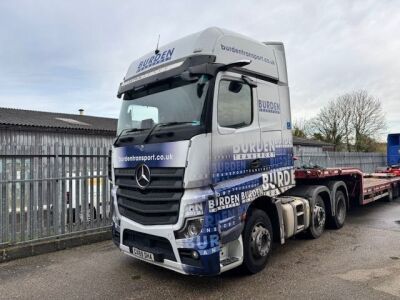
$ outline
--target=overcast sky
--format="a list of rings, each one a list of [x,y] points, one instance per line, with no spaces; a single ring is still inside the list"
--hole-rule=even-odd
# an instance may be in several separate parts
[[[116,96],[117,89],[131,61],[154,49],[159,33],[163,44],[211,26],[217,26],[236,31],[262,41],[283,41],[286,48],[293,115],[294,119],[313,117],[323,105],[340,94],[359,89],[364,89],[381,100],[386,114],[389,132],[400,132],[400,1],[195,1],[74,1],[0,1],[0,106],[58,112],[75,113],[82,107],[90,115],[117,117],[120,103]]]

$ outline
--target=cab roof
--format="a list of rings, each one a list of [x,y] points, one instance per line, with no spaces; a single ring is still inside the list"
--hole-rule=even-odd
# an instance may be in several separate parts
[[[227,30],[215,27],[211,27],[204,30],[182,38],[167,44],[159,48],[157,53],[154,51],[149,53],[134,61],[130,66],[124,79],[126,81],[138,76],[145,74],[162,66],[168,66],[173,67],[179,65],[175,62],[183,61],[184,58],[202,55],[210,55],[215,56],[215,63],[226,64],[245,59],[251,60],[250,64],[244,67],[247,71],[258,73],[284,83],[287,83],[287,78],[285,54],[283,44],[278,42],[272,42],[262,43],[240,34]]]

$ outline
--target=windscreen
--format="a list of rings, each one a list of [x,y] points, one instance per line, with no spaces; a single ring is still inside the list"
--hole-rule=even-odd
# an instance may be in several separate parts
[[[202,114],[208,87],[208,77],[203,75],[193,82],[190,82],[179,79],[171,80],[167,82],[137,91],[128,92],[124,94],[118,125],[118,134],[127,129],[150,129],[156,124],[160,123],[181,122],[187,122],[187,126],[196,126],[201,124]]]

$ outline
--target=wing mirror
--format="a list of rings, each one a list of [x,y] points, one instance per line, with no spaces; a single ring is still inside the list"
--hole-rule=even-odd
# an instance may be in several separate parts
[[[235,93],[239,93],[241,91],[243,84],[241,82],[235,81],[231,81],[228,88],[230,92]]]

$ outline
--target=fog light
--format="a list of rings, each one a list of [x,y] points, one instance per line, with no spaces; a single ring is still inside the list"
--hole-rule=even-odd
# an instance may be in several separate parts
[[[198,258],[199,260],[199,253],[197,251],[193,250],[191,253],[192,258],[197,260]]]

